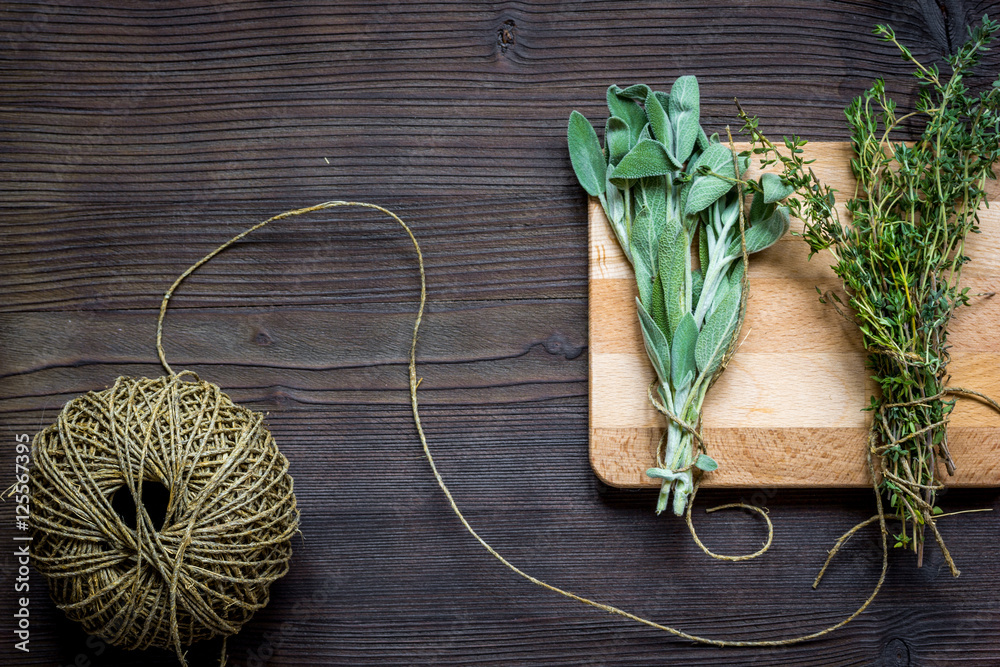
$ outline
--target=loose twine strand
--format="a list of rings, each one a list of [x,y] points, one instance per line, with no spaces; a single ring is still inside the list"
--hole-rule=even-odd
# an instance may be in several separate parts
[[[614,606],[596,601],[555,586],[533,576],[517,567],[498,552],[475,530],[462,513],[438,469],[430,450],[420,417],[417,391],[420,384],[416,370],[416,347],[426,301],[426,277],[422,254],[418,242],[409,227],[394,214],[388,213],[404,228],[414,245],[417,256],[421,288],[420,302],[414,324],[409,355],[409,385],[412,411],[415,425],[425,456],[435,477],[451,508],[467,531],[488,552],[511,571],[538,586],[555,593],[614,615],[620,616],[681,638],[703,644],[721,647],[758,647],[791,645],[818,638],[842,627],[862,613],[876,597],[885,579],[888,561],[887,533],[881,508],[881,499],[877,497],[882,531],[883,560],[881,573],[874,591],[856,611],[840,622],[817,632],[780,640],[753,640],[749,641],[713,639],[696,635],[647,619]],[[872,465],[869,457],[870,470]]]
[[[285,212],[258,223],[224,243],[182,273],[164,295],[157,324],[157,350],[161,363],[170,374],[175,375],[165,358],[162,343],[162,328],[170,297],[181,283],[193,272],[224,250],[254,231],[273,221],[335,207],[360,207],[380,211],[396,221],[411,240],[416,254],[420,281],[419,305],[412,330],[408,361],[410,403],[415,426],[425,457],[438,484],[452,510],[469,534],[490,554],[513,573],[546,590],[587,605],[693,642],[720,647],[768,647],[792,645],[816,639],[841,628],[864,612],[876,597],[884,583],[888,565],[888,548],[886,519],[877,485],[873,457],[875,453],[874,434],[870,435],[867,462],[874,487],[878,513],[850,530],[839,539],[813,586],[817,585],[830,561],[842,545],[861,528],[879,521],[882,549],[882,563],[879,577],[873,591],[856,610],[838,623],[815,632],[784,639],[744,641],[703,637],[647,619],[614,606],[593,600],[550,584],[522,570],[499,553],[473,528],[460,509],[438,468],[429,447],[419,411],[418,390],[422,380],[417,376],[416,361],[417,344],[426,304],[426,272],[421,248],[412,230],[398,215],[383,207],[371,203],[336,200]],[[708,555],[724,560],[737,561],[756,557],[768,549],[773,541],[773,526],[766,512],[761,508],[741,503],[727,504],[705,510],[711,512],[727,508],[740,507],[758,512],[768,524],[768,538],[763,548],[752,554],[733,556],[717,555],[708,550],[698,537],[691,519],[691,509],[698,487],[697,483],[693,489],[686,516],[687,525],[698,546]],[[661,405],[656,408],[691,433],[703,447],[704,443],[696,428],[684,422]],[[990,401],[978,393],[955,389],[954,393],[969,393]],[[741,238],[745,229],[741,212]]]
[[[272,221],[330,208],[352,206],[373,209],[386,214],[398,223],[409,237],[416,253],[420,280],[420,300],[413,327],[408,360],[410,402],[416,430],[430,468],[450,507],[469,534],[489,553],[512,572],[534,584],[555,593],[584,604],[694,642],[721,647],[752,647],[781,646],[805,642],[835,631],[861,614],[876,596],[883,583],[887,568],[887,532],[882,519],[883,564],[881,573],[875,590],[856,611],[839,623],[814,633],[778,640],[757,640],[747,641],[714,639],[696,635],[652,621],[614,606],[596,601],[555,586],[533,576],[514,565],[492,547],[472,526],[462,513],[436,465],[421,421],[417,391],[421,382],[416,371],[416,353],[419,331],[426,305],[426,275],[423,257],[419,244],[410,227],[397,215],[384,207],[364,202],[330,201],[305,208],[288,211],[257,224],[231,239],[207,255],[183,273],[167,291],[162,302],[157,327],[157,349],[161,362],[168,372],[173,373],[165,358],[162,345],[162,326],[170,296],[184,279],[215,256],[250,233]],[[762,513],[769,526],[768,547],[771,541],[772,528],[766,514],[756,507],[747,506]],[[689,507],[688,524],[697,541],[697,536],[691,523]],[[734,505],[723,505],[710,511],[715,511]],[[741,560],[746,557],[726,557]]]

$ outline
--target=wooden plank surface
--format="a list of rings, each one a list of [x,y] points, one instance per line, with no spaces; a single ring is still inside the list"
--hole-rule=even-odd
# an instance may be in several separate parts
[[[769,249],[751,256],[749,305],[738,351],[705,400],[703,432],[720,469],[704,476],[704,486],[870,487],[864,452],[870,414],[862,411],[876,387],[865,368],[865,355],[858,331],[830,305],[821,304],[815,289],[834,291],[847,301],[825,251],[810,259],[808,247],[800,238],[789,234]],[[588,205],[590,262],[589,303],[590,461],[602,481],[617,487],[659,487],[659,481],[648,478],[644,472],[655,464],[655,453],[664,420],[648,402],[646,388],[655,379],[643,345],[634,305],[637,293],[631,268],[595,198]],[[957,312],[952,331],[951,384],[1000,396],[1000,326],[1000,299],[981,295]],[[995,413],[979,401],[959,401],[949,424],[949,445],[958,467],[950,478],[941,464],[940,473],[952,487],[1000,485],[1000,424]],[[1000,188],[990,188],[989,204],[981,215],[981,233],[972,235],[966,249],[973,261],[963,269],[963,284],[975,295],[992,294],[1000,289]],[[855,191],[849,168],[850,143],[825,142],[807,145],[806,155],[820,179],[837,189],[842,220],[848,220],[842,203]],[[792,232],[801,232],[802,222],[793,218]],[[759,172],[755,162],[750,177]]]
[[[692,544],[684,523],[653,515],[654,491],[610,488],[596,480],[588,460],[587,210],[565,149],[565,127],[571,109],[602,118],[606,86],[642,81],[661,88],[683,73],[700,77],[705,127],[718,132],[733,121],[734,94],[776,135],[796,132],[812,140],[845,141],[843,107],[879,74],[904,106],[914,95],[907,64],[869,34],[874,23],[890,23],[919,58],[933,62],[961,40],[966,22],[1000,14],[998,1],[785,0],[765,3],[726,0],[477,2],[134,1],[32,0],[0,6],[0,462],[7,487],[14,472],[14,436],[40,430],[72,396],[109,385],[118,374],[159,374],[154,351],[156,309],[163,291],[189,263],[252,223],[286,209],[335,198],[368,200],[390,207],[413,225],[427,259],[430,303],[418,356],[424,421],[438,465],[472,525],[511,562],[554,584],[692,632],[741,639],[785,637],[838,622],[867,597],[882,564],[875,532],[861,532],[847,544],[818,590],[809,587],[832,542],[875,508],[870,490],[796,489],[758,485],[701,491],[697,509],[737,500],[767,506],[776,527],[775,545],[765,557],[736,565],[709,560]],[[219,383],[239,402],[268,413],[268,424],[289,460],[303,520],[288,575],[272,587],[271,603],[227,643],[230,666],[558,665],[1000,665],[999,493],[994,489],[952,489],[941,500],[946,511],[993,508],[940,522],[963,576],[953,580],[933,546],[918,571],[911,554],[892,552],[884,591],[858,620],[816,641],[787,647],[730,649],[697,646],[563,599],[517,578],[486,554],[456,520],[422,457],[409,413],[404,359],[418,289],[411,247],[391,222],[370,214],[341,211],[270,224],[193,275],[173,299],[164,338],[170,362]],[[170,651],[124,652],[89,639],[52,604],[36,571],[30,570],[31,652],[15,651],[11,626],[16,605],[13,505],[0,503],[0,664],[21,666],[164,667],[178,664]],[[707,546],[731,554],[758,548],[761,525],[737,512],[696,517]],[[207,641],[187,654],[192,667],[217,666],[220,643]],[[1000,49],[983,63],[986,73],[1000,69]]]

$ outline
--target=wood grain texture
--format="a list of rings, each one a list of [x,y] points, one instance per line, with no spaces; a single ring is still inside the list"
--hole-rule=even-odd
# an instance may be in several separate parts
[[[703,432],[720,469],[704,476],[703,486],[871,486],[864,455],[870,414],[862,411],[876,387],[865,369],[865,355],[859,332],[829,304],[820,303],[816,290],[834,292],[847,301],[826,251],[810,258],[808,247],[799,237],[788,235],[770,248],[750,258],[750,296],[739,349],[705,400]],[[663,419],[647,400],[647,387],[655,378],[644,348],[635,309],[637,291],[632,270],[607,221],[599,202],[591,197],[588,208],[589,250],[590,461],[598,477],[612,486],[658,488],[659,482],[644,475],[654,465]],[[951,385],[976,389],[989,395],[1000,395],[1000,328],[983,324],[1000,320],[1000,300],[981,296],[958,312],[952,331]],[[954,476],[948,477],[942,464],[939,473],[953,486],[1000,486],[1000,426],[993,411],[977,400],[960,401],[950,419],[949,446],[959,464]],[[988,207],[981,214],[980,234],[971,235],[966,252],[973,259],[963,273],[963,284],[974,294],[991,294],[1000,289],[1000,188],[991,187]],[[856,189],[848,166],[853,152],[846,141],[808,144],[805,155],[818,177],[841,193],[840,214],[847,220],[842,201]],[[793,220],[792,232],[802,232],[802,221]],[[747,177],[754,178],[760,173],[755,163]]]
[[[834,539],[874,510],[870,491],[845,489],[796,490],[755,484],[701,492],[698,507],[739,500],[767,506],[777,528],[775,546],[764,558],[739,565],[711,562],[693,545],[682,523],[653,515],[654,492],[612,489],[596,480],[588,461],[587,211],[564,145],[570,110],[601,118],[607,84],[642,81],[663,87],[682,73],[699,75],[706,126],[717,132],[733,121],[734,94],[773,131],[833,142],[846,139],[842,108],[878,74],[904,103],[914,95],[906,64],[868,33],[875,22],[889,22],[920,59],[935,60],[961,39],[966,22],[1000,12],[997,0],[846,0],[583,2],[301,2],[297,0],[145,3],[54,0],[3,2],[0,12],[0,468],[9,484],[16,435],[38,431],[74,395],[109,385],[118,374],[158,374],[153,344],[158,298],[180,271],[233,234],[281,210],[335,198],[369,200],[394,209],[414,226],[428,263],[430,305],[419,353],[424,424],[442,472],[472,524],[512,562],[554,584],[695,632],[724,637],[781,637],[835,623],[861,603],[877,576],[880,557],[873,532],[853,538],[816,592],[808,587]],[[237,400],[263,412],[294,474],[303,520],[289,575],[273,586],[271,603],[229,643],[230,666],[367,665],[1000,665],[997,540],[1000,512],[959,516],[940,523],[963,575],[952,581],[936,548],[918,571],[910,554],[893,552],[885,590],[864,616],[821,641],[783,648],[726,650],[696,646],[558,598],[507,572],[461,529],[422,458],[405,396],[407,331],[418,291],[411,247],[389,221],[369,213],[341,211],[270,225],[222,255],[183,285],[165,322],[169,360],[220,384]],[[125,653],[88,638],[54,608],[37,573],[30,572],[31,653],[14,651],[11,620],[16,606],[13,507],[4,502],[0,514],[0,665],[176,666],[170,652]],[[761,541],[761,525],[752,517],[722,513],[696,517],[705,543],[719,552],[752,551]],[[941,499],[946,511],[1000,506],[996,490],[955,489]],[[192,667],[217,665],[217,641],[190,650]],[[996,317],[967,308],[970,331],[993,331]],[[1000,51],[993,51],[983,71],[997,72]]]

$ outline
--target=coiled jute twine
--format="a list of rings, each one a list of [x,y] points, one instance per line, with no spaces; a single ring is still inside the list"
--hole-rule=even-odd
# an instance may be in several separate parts
[[[30,484],[33,505],[31,554],[35,565],[48,582],[53,601],[89,633],[125,649],[173,648],[181,664],[187,665],[183,648],[197,641],[234,635],[268,600],[270,584],[288,572],[292,538],[298,531],[299,515],[287,462],[264,423],[264,415],[233,403],[220,388],[189,371],[174,372],[165,359],[162,344],[163,321],[171,295],[185,278],[226,248],[270,222],[323,209],[351,206],[380,210],[401,225],[415,247],[420,276],[420,299],[409,352],[409,393],[415,426],[427,461],[450,506],[466,530],[505,567],[534,584],[571,599],[691,641],[723,647],[781,646],[816,639],[850,622],[869,606],[884,582],[887,566],[887,528],[877,492],[878,515],[844,535],[829,557],[864,524],[879,520],[882,546],[882,569],[874,590],[855,612],[835,625],[815,632],[786,639],[745,641],[701,637],[569,592],[528,574],[504,558],[477,533],[462,514],[436,466],[421,423],[417,397],[416,346],[426,300],[426,282],[422,253],[413,232],[394,212],[365,202],[332,201],[283,213],[254,225],[215,249],[184,272],[163,296],[157,326],[157,353],[167,375],[156,379],[119,377],[112,387],[73,399],[65,405],[56,421],[34,437]],[[170,493],[163,526],[155,526],[142,501],[142,481],[161,482]],[[135,502],[136,528],[129,528],[111,505],[115,493],[127,488]],[[226,663],[225,638],[220,663]],[[869,471],[876,478],[869,452]],[[740,560],[760,553],[725,559]]]

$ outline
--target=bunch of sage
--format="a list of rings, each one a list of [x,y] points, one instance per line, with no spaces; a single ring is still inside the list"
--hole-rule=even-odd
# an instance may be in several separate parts
[[[747,156],[736,158],[730,148],[720,142],[718,134],[707,135],[700,123],[699,84],[694,76],[679,77],[667,94],[640,84],[622,89],[614,84],[607,91],[609,115],[605,125],[603,149],[591,122],[574,110],[568,123],[568,144],[572,164],[581,187],[598,200],[634,272],[638,289],[637,310],[645,347],[658,379],[647,394],[668,422],[656,452],[657,465],[645,473],[662,481],[656,513],[664,511],[673,492],[673,512],[682,516],[694,486],[694,468],[709,472],[719,466],[707,453],[699,435],[702,407],[707,391],[721,373],[734,350],[745,310],[746,254],[768,248],[789,229],[789,209],[777,203],[792,192],[776,175],[766,174],[757,182],[750,210],[744,215],[742,177],[750,162]]]
[[[803,139],[784,138],[785,153],[759,132],[757,119],[739,111],[756,144],[752,152],[761,156],[765,165],[781,162],[784,182],[797,193],[788,202],[795,216],[806,224],[803,235],[813,253],[828,249],[834,257],[833,269],[842,278],[880,391],[870,402],[873,419],[869,440],[869,459],[879,485],[902,524],[894,546],[914,549],[922,561],[925,527],[930,527],[955,577],[959,574],[934,523],[941,511],[935,499],[942,486],[939,464],[951,475],[956,467],[948,448],[947,423],[956,395],[973,394],[998,406],[975,392],[947,387],[948,326],[955,309],[969,303],[969,290],[960,286],[967,234],[978,231],[978,211],[986,200],[985,184],[1000,156],[1000,79],[978,95],[970,93],[964,82],[1000,28],[1000,23],[984,18],[957,53],[945,59],[952,72],[946,77],[936,67],[921,64],[887,26],[877,26],[874,34],[898,47],[904,60],[915,66],[920,88],[915,110],[900,116],[881,79],[846,109],[855,156],[849,164],[857,181],[856,195],[847,201],[850,224],[841,223],[835,204],[835,191],[820,183],[802,156]],[[915,117],[926,121],[919,140],[909,143],[889,138]]]

